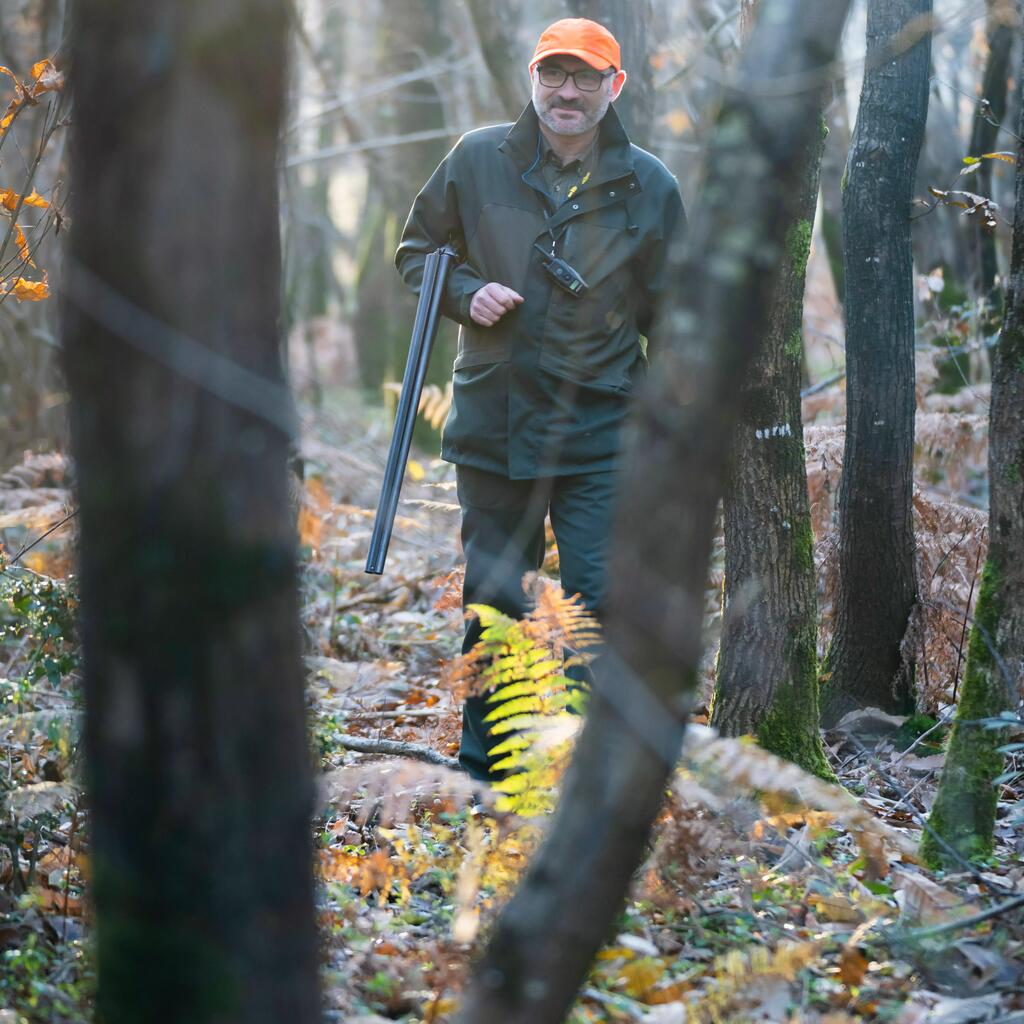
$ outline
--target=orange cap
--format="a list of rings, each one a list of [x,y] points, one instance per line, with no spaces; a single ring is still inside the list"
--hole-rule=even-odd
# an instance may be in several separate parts
[[[553,55],[567,55],[577,57],[596,69],[602,71],[611,66],[618,72],[621,68],[621,57],[620,46],[610,31],[599,23],[587,19],[573,18],[556,21],[542,33],[529,66],[531,71],[542,60]]]

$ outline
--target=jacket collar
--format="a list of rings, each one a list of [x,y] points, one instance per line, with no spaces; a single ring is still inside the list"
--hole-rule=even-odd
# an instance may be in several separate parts
[[[612,180],[634,173],[634,164],[630,140],[612,103],[600,124],[598,141],[599,151],[598,171],[601,180]],[[535,163],[538,151],[539,120],[531,101],[519,118],[511,127],[498,148],[512,157],[524,173]]]

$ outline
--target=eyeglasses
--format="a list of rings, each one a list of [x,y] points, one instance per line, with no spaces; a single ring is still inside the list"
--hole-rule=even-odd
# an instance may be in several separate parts
[[[616,71],[610,70],[605,72],[589,69],[581,69],[570,72],[556,65],[546,65],[542,64],[537,67],[538,80],[545,88],[559,88],[564,85],[568,77],[572,77],[577,89],[584,92],[595,92],[600,89],[605,79],[614,75]]]

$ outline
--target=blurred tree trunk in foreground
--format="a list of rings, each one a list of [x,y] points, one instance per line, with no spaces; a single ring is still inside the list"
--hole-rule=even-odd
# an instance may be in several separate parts
[[[311,786],[303,707],[293,533],[285,478],[292,415],[278,355],[279,257],[276,156],[284,87],[285,13],[275,0],[150,0],[80,0],[73,40],[75,203],[67,282],[65,353],[81,519],[82,628],[85,657],[86,738],[99,982],[98,1013],[105,1024],[314,1022],[319,1019],[309,823]]]
[[[725,565],[724,620],[710,723],[728,737],[752,734],[764,748],[820,776],[833,779],[821,742],[818,695],[816,575],[806,471],[800,394],[803,353],[802,319],[806,272],[817,199],[826,128],[819,108],[814,117],[818,127],[799,155],[800,174],[796,181],[781,270],[767,321],[765,342],[743,382],[724,500]]]
[[[677,759],[698,670],[705,584],[717,502],[723,488],[727,450],[738,412],[738,388],[764,336],[801,169],[798,156],[817,127],[817,94],[779,87],[775,79],[818,75],[832,61],[847,5],[814,0],[766,0],[756,32],[742,55],[738,85],[726,92],[708,157],[709,175],[683,252],[672,252],[672,278],[678,285],[665,319],[656,370],[635,407],[620,480],[621,501],[613,533],[606,635],[609,653],[597,662],[587,718],[546,841],[534,858],[520,888],[498,920],[490,943],[469,984],[460,1020],[465,1024],[552,1024],[563,1020],[599,946],[610,934]]]
[[[571,16],[588,18],[604,25],[614,34],[621,47],[623,65],[629,76],[626,88],[615,105],[632,142],[644,148],[649,148],[652,132],[655,104],[652,66],[650,62],[652,47],[647,33],[652,16],[652,0],[568,0]]]
[[[873,706],[899,714],[913,709],[913,663],[901,647],[917,595],[912,507],[915,391],[913,275],[910,218],[915,173],[927,117],[931,0],[869,0],[867,15],[867,62],[843,197],[846,296],[847,420],[842,474],[839,492],[839,583],[835,632],[828,658],[822,705],[825,721],[832,723],[853,707]]]
[[[980,859],[991,853],[998,794],[995,780],[1003,770],[1003,757],[996,749],[1007,741],[1007,732],[987,729],[977,720],[995,717],[1018,704],[1024,682],[1024,405],[1020,399],[1024,392],[1024,147],[1018,147],[1015,209],[1011,262],[1005,316],[993,360],[989,437],[989,474],[990,486],[989,549],[977,602],[957,714],[930,820],[931,828],[963,858]],[[956,861],[934,836],[924,835],[921,854],[934,866],[952,866]],[[1017,134],[1024,137],[1024,113]]]

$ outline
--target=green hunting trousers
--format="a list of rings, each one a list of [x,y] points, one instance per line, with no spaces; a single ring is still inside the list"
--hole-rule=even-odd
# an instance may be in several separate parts
[[[522,617],[530,606],[522,584],[524,573],[540,569],[544,556],[544,522],[549,513],[559,553],[562,589],[568,594],[579,594],[587,608],[600,618],[604,605],[608,545],[611,529],[616,472],[607,471],[529,480],[510,480],[504,476],[461,465],[457,467],[458,496],[462,512],[462,541],[466,562],[463,604],[487,604],[512,617]],[[470,696],[464,707],[459,763],[474,778],[489,779],[487,726],[484,720],[488,707],[483,696]],[[480,639],[480,623],[475,617],[468,622],[462,649],[465,653]]]

